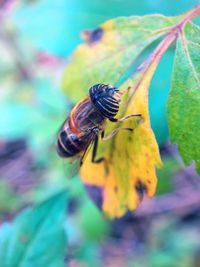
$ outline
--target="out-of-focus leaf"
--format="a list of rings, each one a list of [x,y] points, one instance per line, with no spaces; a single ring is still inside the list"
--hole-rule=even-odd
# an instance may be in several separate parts
[[[7,104],[6,103],[1,105],[0,109],[1,115],[1,124],[0,122],[1,127],[0,134],[1,138],[16,138],[24,135],[27,131],[31,116],[32,116],[32,121],[34,120],[34,116],[33,111],[30,106],[20,105],[15,103],[9,104],[11,103]],[[19,124],[21,124],[20,128]]]
[[[16,219],[13,224],[6,224],[1,227],[0,232],[0,266],[7,267],[30,267],[34,266],[43,267],[65,267],[64,260],[65,246],[66,244],[64,230],[63,226],[66,206],[66,192],[63,192],[56,195],[44,202],[34,208],[28,209],[23,212]]]
[[[0,219],[1,217],[1,213],[4,212],[9,212],[15,210],[21,204],[22,200],[17,194],[17,193],[12,190],[9,184],[4,181],[0,180],[0,193],[1,191],[0,198]]]
[[[104,266],[103,259],[101,252],[101,249],[98,243],[90,242],[87,241],[89,240],[85,240],[85,242],[83,242],[79,248],[75,253],[75,257],[76,259],[75,263],[77,267],[91,267],[93,266],[100,267]]]
[[[190,23],[180,34],[178,39],[173,74],[172,84],[168,104],[168,111],[170,134],[172,142],[177,144],[181,155],[186,165],[190,165],[194,159],[198,173],[200,173],[200,129],[199,125],[200,119],[200,47],[200,28]]]
[[[7,254],[5,252],[6,250],[7,252],[9,248],[9,244],[11,236],[15,233],[13,233],[13,228],[11,224],[7,223],[5,223],[2,227],[1,225],[0,232],[0,263],[1,265],[6,267],[10,265],[5,265]]]
[[[153,226],[151,238],[149,245],[148,255],[148,259],[146,259],[150,264],[149,266],[161,267],[172,266],[182,267],[195,266],[199,266],[194,264],[195,253],[199,254],[198,253],[198,249],[200,244],[200,240],[197,238],[198,234],[198,225],[196,228],[193,223],[192,225],[184,227],[183,226],[177,227],[177,221],[171,217],[167,217],[165,221],[160,222],[156,222],[154,226]],[[139,266],[144,266],[140,264]],[[176,238],[173,237],[176,236]],[[187,240],[187,242],[184,241]]]
[[[22,36],[25,40],[25,38],[30,41],[40,49],[48,50],[49,52],[54,53],[58,55],[62,55],[66,53],[66,41],[67,43],[69,29],[68,28],[68,17],[69,13],[66,11],[70,9],[68,5],[67,1],[61,0],[58,1],[54,0],[45,0],[41,1],[38,1],[28,5],[21,7],[18,4],[18,8],[11,14],[10,19],[15,25],[18,31]],[[52,25],[52,17],[56,23]],[[32,19],[34,16],[34,20]]]
[[[122,17],[112,20],[110,20],[101,25],[98,29],[90,33],[88,43],[79,46],[72,57],[71,61],[68,65],[64,74],[63,89],[72,100],[77,101],[87,93],[89,88],[94,84],[101,83],[115,84],[121,76],[131,65],[144,48],[164,34],[174,25],[180,20],[180,17],[166,17],[159,15],[148,15],[150,16],[138,17]]]
[[[150,197],[154,195],[157,182],[155,171],[155,167],[161,165],[161,162],[158,148],[152,129],[151,131],[148,109],[148,89],[150,81],[157,65],[157,63],[153,63],[149,69],[145,73],[145,79],[143,76],[143,72],[138,71],[138,75],[128,84],[124,85],[132,88],[130,90],[131,94],[130,101],[127,106],[125,115],[132,114],[142,114],[142,118],[143,122],[138,124],[138,122],[131,120],[127,120],[121,125],[124,127],[135,128],[134,132],[129,132],[121,131],[109,141],[100,144],[100,152],[98,156],[106,157],[108,172],[105,167],[105,162],[98,164],[91,163],[91,155],[87,157],[86,161],[83,165],[81,172],[82,179],[85,184],[93,185],[102,189],[102,210],[110,217],[119,217],[123,215],[129,210],[134,210],[140,202],[144,193],[145,193]],[[135,86],[139,85],[135,93],[134,94]]]
[[[104,237],[106,234],[108,230],[108,226],[107,222],[103,218],[103,216],[94,204],[90,201],[86,201],[82,206],[80,212],[80,216],[81,228],[83,231],[86,237],[90,239],[91,240],[98,240]]]
[[[3,85],[5,86],[3,91],[7,91],[11,90],[10,95],[12,94],[12,96],[2,96],[0,103],[0,137],[6,139],[22,138],[23,136],[29,137],[29,143],[34,150],[46,147],[55,144],[56,134],[60,126],[61,121],[63,120],[63,116],[69,108],[64,100],[62,95],[57,92],[55,87],[45,79],[39,78],[34,80],[32,85],[22,84],[18,92],[13,89],[14,84]]]
[[[180,165],[176,160],[171,157],[167,158],[165,158],[163,164],[163,168],[157,170],[158,184],[156,192],[156,196],[157,195],[172,191],[173,186],[173,182],[174,174],[180,169]]]

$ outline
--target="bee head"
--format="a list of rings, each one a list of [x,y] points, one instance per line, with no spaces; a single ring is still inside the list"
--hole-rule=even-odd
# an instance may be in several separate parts
[[[111,118],[115,117],[119,109],[119,103],[121,99],[121,93],[118,88],[110,85],[101,84],[97,84],[93,86],[92,86],[89,91],[90,97],[92,102],[95,106],[100,112],[103,116],[107,118]]]

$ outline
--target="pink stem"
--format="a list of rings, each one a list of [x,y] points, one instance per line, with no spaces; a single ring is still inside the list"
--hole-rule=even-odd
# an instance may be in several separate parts
[[[132,98],[133,95],[140,85],[146,74],[148,70],[155,61],[157,61],[159,62],[163,55],[169,47],[177,37],[179,32],[180,32],[187,22],[194,18],[196,16],[200,14],[200,5],[197,5],[196,7],[187,13],[186,14],[186,15],[178,24],[174,26],[166,36],[161,42],[155,49],[151,55],[140,65],[134,73],[133,76],[136,74],[144,72],[143,73],[141,78],[138,82],[134,88],[134,90],[132,93],[130,98]]]
[[[181,28],[183,27],[185,23],[186,23],[195,17],[199,15],[200,15],[200,5],[198,5],[193,8],[193,9],[186,13],[187,14],[183,20],[176,26],[179,26]]]

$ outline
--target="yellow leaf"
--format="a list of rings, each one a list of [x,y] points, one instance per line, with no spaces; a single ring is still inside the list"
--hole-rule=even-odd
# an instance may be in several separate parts
[[[88,156],[81,170],[81,175],[83,182],[87,185],[91,185],[96,186],[102,189],[103,198],[102,209],[109,218],[122,217],[127,211],[136,209],[142,198],[144,192],[150,197],[154,195],[156,188],[157,181],[156,174],[156,166],[162,166],[157,143],[153,132],[150,126],[148,107],[148,90],[150,81],[157,65],[157,61],[144,71],[139,71],[133,81],[130,81],[124,85],[131,87],[128,100],[122,102],[120,111],[121,115],[136,114],[142,114],[142,119],[129,119],[117,126],[120,127],[129,127],[134,128],[134,132],[122,131],[118,133],[108,141],[101,141],[99,145],[98,157],[105,156],[108,166],[108,171],[106,171],[104,162],[97,164],[91,163],[91,155]],[[111,130],[113,127],[117,128],[116,123],[109,122],[106,132]]]
[[[180,21],[180,17],[167,17],[160,15],[149,15],[141,17],[136,16],[126,17],[121,17],[110,20],[102,24],[96,29],[92,31],[82,31],[82,37],[86,42],[78,46],[68,63],[63,78],[63,90],[70,99],[75,102],[79,101],[87,94],[90,87],[97,83],[110,84],[114,85],[120,80],[122,75],[127,71],[143,50],[153,42],[168,32],[176,23]]]

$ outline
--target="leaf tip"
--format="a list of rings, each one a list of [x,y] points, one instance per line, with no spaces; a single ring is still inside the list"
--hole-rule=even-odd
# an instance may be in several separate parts
[[[116,22],[112,19],[110,20],[109,20],[102,24],[101,27],[103,30],[108,30],[112,29],[115,23]]]

